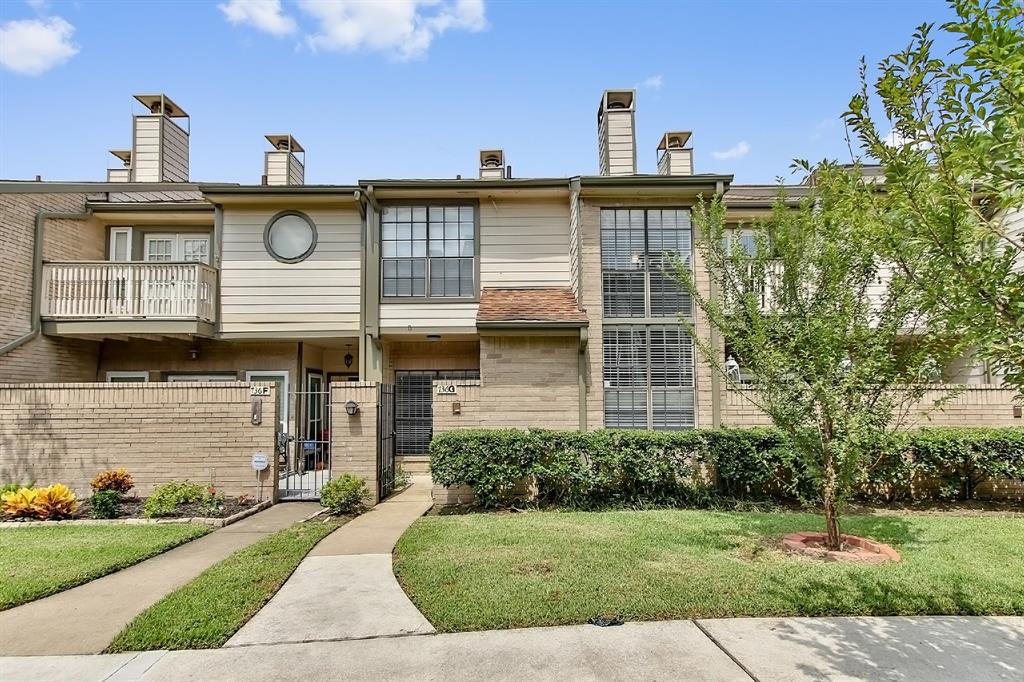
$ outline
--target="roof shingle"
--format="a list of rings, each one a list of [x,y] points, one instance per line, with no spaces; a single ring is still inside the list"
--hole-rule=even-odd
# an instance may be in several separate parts
[[[522,323],[532,326],[542,326],[547,323],[572,324],[585,327],[588,323],[585,312],[580,308],[571,289],[567,287],[540,287],[536,288],[484,288],[481,293],[476,322],[485,326],[489,323]]]

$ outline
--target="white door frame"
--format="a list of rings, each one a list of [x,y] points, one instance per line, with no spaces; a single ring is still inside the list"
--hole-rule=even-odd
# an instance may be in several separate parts
[[[278,415],[278,421],[283,433],[291,435],[289,427],[289,374],[288,370],[248,370],[245,375],[247,383],[253,381],[252,376],[256,375],[271,376],[279,377],[283,379],[282,389],[284,393],[284,397],[281,403],[283,405],[284,415]]]

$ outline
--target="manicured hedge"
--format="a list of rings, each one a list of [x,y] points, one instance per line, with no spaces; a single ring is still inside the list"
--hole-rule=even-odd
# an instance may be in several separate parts
[[[717,495],[733,498],[760,497],[791,498],[813,496],[813,485],[780,431],[771,428],[724,429],[672,432],[602,430],[584,433],[537,430],[457,430],[435,436],[430,447],[433,480],[445,486],[470,486],[483,506],[496,506],[527,495],[543,503],[583,508],[649,505],[706,505]],[[863,496],[893,500],[930,495],[971,499],[979,485],[989,479],[1024,480],[1024,429],[928,428],[894,436],[879,445],[867,460],[871,464],[860,487]],[[717,469],[717,488],[712,488],[708,471]]]

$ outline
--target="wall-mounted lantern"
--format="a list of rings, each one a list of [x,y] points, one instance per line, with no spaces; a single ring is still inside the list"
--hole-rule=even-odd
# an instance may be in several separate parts
[[[346,353],[343,359],[345,367],[347,368],[351,367],[354,360],[354,356],[350,353]]]
[[[352,400],[348,400],[344,405],[346,413],[350,416],[353,416],[357,414],[359,410],[359,406],[358,403]]]

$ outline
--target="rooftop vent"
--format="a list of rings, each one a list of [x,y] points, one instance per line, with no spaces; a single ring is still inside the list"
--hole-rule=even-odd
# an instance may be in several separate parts
[[[305,153],[304,149],[295,138],[290,135],[265,135],[273,150],[265,152],[264,171],[265,184],[279,186],[291,186],[304,184],[304,169]]]
[[[121,167],[107,169],[107,182],[127,182],[131,181],[131,150],[110,150],[111,154],[119,159],[122,163]]]
[[[190,119],[185,111],[164,94],[149,95],[135,95],[135,99],[144,107],[147,113],[134,115],[132,149],[130,153],[130,180],[137,182],[187,182],[189,178],[189,147]]]
[[[603,95],[597,112],[598,132],[599,175],[635,175],[637,170],[635,136],[635,90],[606,90]]]
[[[692,135],[690,131],[666,132],[657,146],[657,167],[659,175],[693,175],[693,149],[688,145]]]
[[[480,151],[480,162],[479,177],[482,179],[504,179],[506,176],[504,151],[499,149],[485,150]]]

